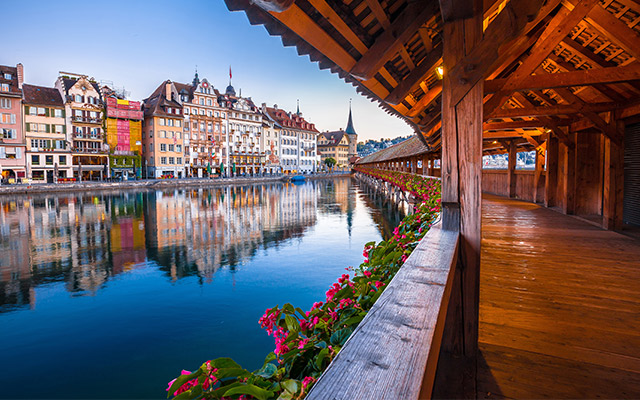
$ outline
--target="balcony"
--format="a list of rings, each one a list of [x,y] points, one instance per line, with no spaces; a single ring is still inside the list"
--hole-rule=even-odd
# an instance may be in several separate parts
[[[96,124],[101,124],[102,122],[102,118],[98,117],[94,118],[81,116],[74,116],[76,115],[72,116],[72,121],[74,122],[78,122]]]
[[[98,141],[103,141],[104,136],[102,135],[81,134],[80,134],[74,134],[73,137],[73,139],[87,140]]]

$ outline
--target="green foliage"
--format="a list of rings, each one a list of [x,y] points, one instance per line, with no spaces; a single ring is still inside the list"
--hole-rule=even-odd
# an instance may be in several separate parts
[[[335,158],[331,157],[328,157],[324,159],[324,163],[326,164],[328,168],[331,168],[337,164],[337,160]]]
[[[268,309],[259,320],[260,325],[275,339],[275,350],[267,355],[261,368],[252,372],[246,370],[229,358],[223,358],[207,361],[194,373],[186,371],[171,384],[167,391],[177,399],[302,399],[343,346],[433,223],[440,208],[440,184],[438,180],[412,175],[355,167],[359,171],[385,180],[411,193],[423,201],[395,228],[393,237],[385,241],[367,243],[364,248],[364,262],[355,268],[346,268],[354,274],[344,274],[328,290],[324,301],[315,303],[308,312],[289,304]]]

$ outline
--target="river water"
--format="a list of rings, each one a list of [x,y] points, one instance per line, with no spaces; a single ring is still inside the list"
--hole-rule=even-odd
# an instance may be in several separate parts
[[[1,398],[165,398],[166,383],[185,369],[196,369],[205,360],[229,355],[250,371],[260,367],[267,353],[273,350],[273,341],[256,323],[267,307],[288,302],[307,310],[349,266],[361,264],[363,243],[388,237],[403,216],[402,211],[367,194],[350,178],[306,182],[302,185],[274,184],[191,190],[105,192],[0,198],[0,394]]]

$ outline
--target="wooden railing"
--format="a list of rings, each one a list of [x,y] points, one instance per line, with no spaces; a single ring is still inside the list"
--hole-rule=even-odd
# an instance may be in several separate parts
[[[443,230],[438,223],[427,233],[360,324],[307,396],[310,400],[331,399],[414,399],[431,397],[442,338],[458,255],[459,232]]]
[[[508,170],[504,169],[483,169],[482,174],[482,191],[489,193],[505,196],[509,196],[508,174]],[[535,187],[534,183],[535,171],[531,170],[515,170],[516,188],[515,197],[522,200],[535,202]]]

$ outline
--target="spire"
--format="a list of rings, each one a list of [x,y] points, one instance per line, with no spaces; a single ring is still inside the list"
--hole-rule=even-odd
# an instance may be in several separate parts
[[[352,118],[351,104],[351,100],[350,98],[349,109],[349,113],[348,122],[347,126],[344,133],[356,135],[356,132],[354,128]]]
[[[300,116],[299,100],[298,98],[297,100],[297,110],[296,115]]]
[[[200,81],[198,75],[197,69],[197,65],[196,64],[195,73],[195,74],[193,82],[193,86],[196,87],[199,85]]]

